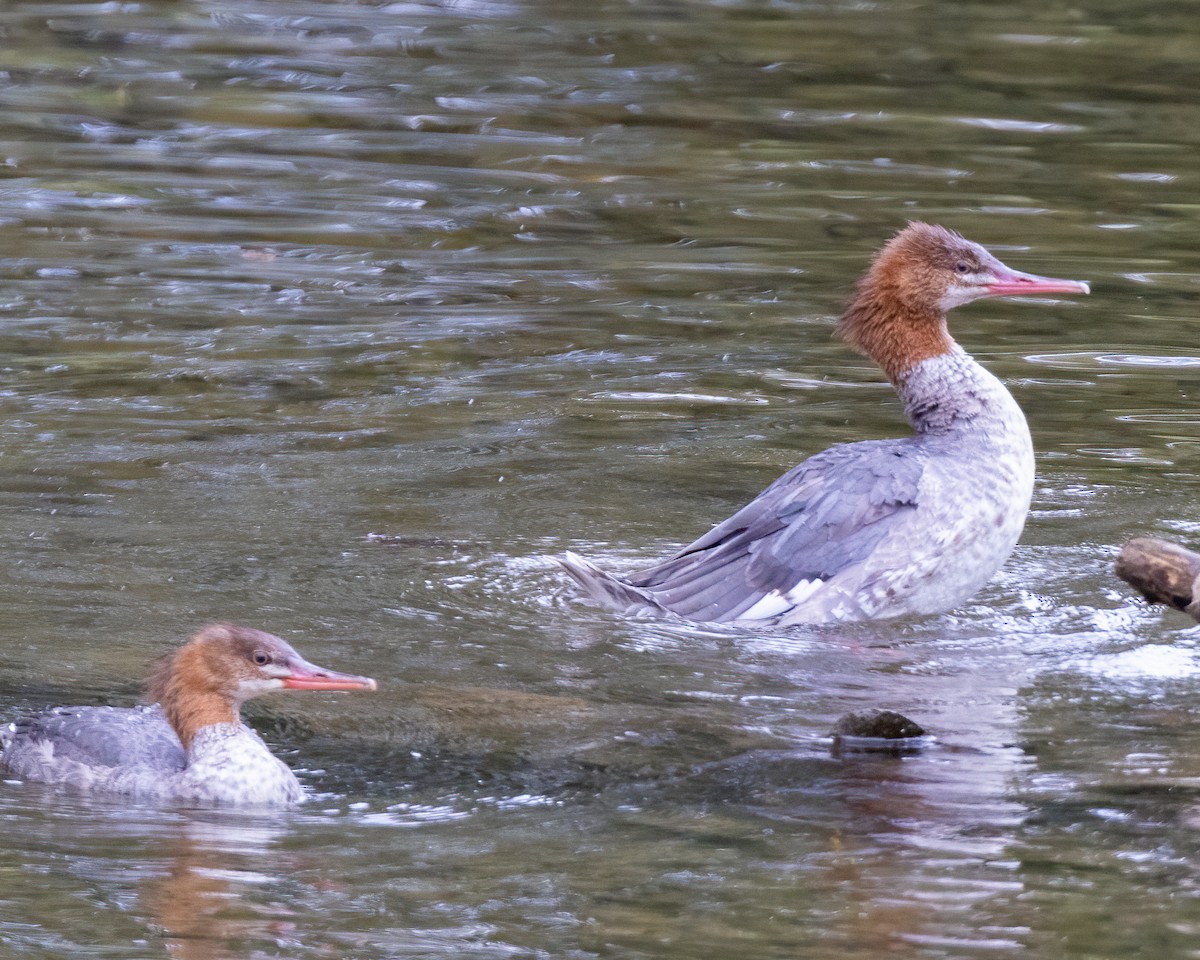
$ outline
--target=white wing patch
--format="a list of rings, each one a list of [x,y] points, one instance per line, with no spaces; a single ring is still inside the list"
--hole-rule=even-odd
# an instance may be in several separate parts
[[[749,608],[737,617],[738,620],[764,620],[773,618],[791,610],[805,601],[824,585],[825,581],[819,578],[811,580],[802,580],[786,591],[775,590],[765,595]]]

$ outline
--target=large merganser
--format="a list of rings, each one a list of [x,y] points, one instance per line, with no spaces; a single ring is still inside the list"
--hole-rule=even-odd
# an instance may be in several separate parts
[[[755,500],[674,556],[622,579],[569,552],[558,561],[592,599],[626,612],[710,622],[813,624],[935,613],[952,608],[974,594],[1007,559],[1021,533],[1030,503],[1034,477],[1033,447],[1026,419],[1006,388],[954,342],[947,329],[946,311],[983,297],[1089,293],[1087,283],[1031,275],[1008,268],[984,248],[941,226],[912,222],[885,245],[860,283],[838,326],[844,340],[877,363],[896,389],[915,434],[909,438],[838,445],[811,457],[775,481]]]
[[[299,781],[285,764],[272,755],[260,737],[240,720],[239,707],[246,699],[277,690],[374,690],[377,684],[370,678],[339,673],[309,663],[282,639],[265,632],[231,624],[206,625],[191,640],[159,665],[148,682],[152,706],[131,708],[97,706],[59,707],[17,721],[0,730],[0,768],[24,779],[90,790],[164,800],[227,805],[280,805],[300,802],[304,795]]]

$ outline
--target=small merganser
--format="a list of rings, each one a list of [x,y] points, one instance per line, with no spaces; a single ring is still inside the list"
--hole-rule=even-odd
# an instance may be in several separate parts
[[[838,331],[849,344],[877,363],[896,389],[915,435],[908,438],[837,445],[808,459],[778,479],[756,499],[676,555],[625,578],[617,578],[570,552],[558,560],[591,599],[626,612],[710,622],[816,624],[934,613],[952,608],[974,594],[1007,559],[1021,533],[1031,500],[1035,470],[1032,443],[1026,419],[1005,386],[957,345],[947,330],[946,311],[982,297],[1089,293],[1087,283],[1031,275],[1010,269],[982,247],[943,227],[913,221],[882,247],[841,319]]]
[[[263,740],[240,720],[239,707],[246,699],[277,690],[375,690],[374,679],[339,673],[311,664],[279,637],[239,625],[217,624],[204,627],[186,644],[159,665],[148,682],[153,706],[132,708],[96,706],[57,707],[0,728],[0,768],[27,780],[153,799],[228,805],[280,805],[300,802],[305,794],[293,772],[270,752]]]

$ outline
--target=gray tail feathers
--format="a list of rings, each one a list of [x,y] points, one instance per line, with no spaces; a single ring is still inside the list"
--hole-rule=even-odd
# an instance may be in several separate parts
[[[656,616],[665,616],[671,613],[649,593],[606,572],[587,560],[569,551],[554,559],[575,581],[587,597],[603,605],[625,613]]]

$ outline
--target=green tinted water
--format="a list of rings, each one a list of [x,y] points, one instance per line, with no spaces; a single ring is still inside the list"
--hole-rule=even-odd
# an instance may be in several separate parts
[[[1198,534],[1200,462],[1196,74],[1200,29],[1188,4],[536,2],[12,2],[0,11],[0,532],[5,550],[0,701],[5,713],[53,702],[133,702],[147,663],[203,621],[229,618],[283,634],[316,661],[379,678],[377,696],[281,698],[251,708],[254,723],[319,796],[302,811],[266,818],[147,809],[5,783],[0,793],[0,940],[19,957],[922,957],[1185,957],[1195,952],[1200,845],[1196,842],[1200,658],[1186,621],[1135,604],[1109,573],[1114,549],[1131,533]],[[1040,459],[1034,511],[1015,557],[972,604],[929,620],[761,635],[628,620],[576,603],[549,558],[567,548],[628,569],[691,539],[802,457],[839,441],[896,435],[904,424],[879,375],[830,336],[832,320],[873,250],[907,218],[959,228],[1019,269],[1089,280],[1093,296],[1068,303],[979,303],[953,317],[959,339],[1010,385],[1028,413]],[[908,758],[830,757],[827,732],[842,712],[886,705],[920,720],[938,739]]]

